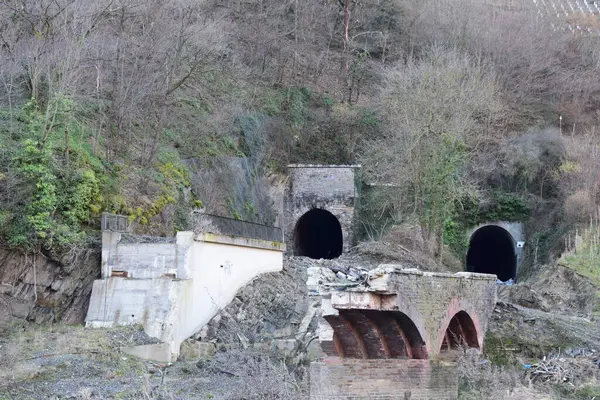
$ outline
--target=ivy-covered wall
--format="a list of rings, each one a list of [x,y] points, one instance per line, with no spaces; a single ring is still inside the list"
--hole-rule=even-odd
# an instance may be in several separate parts
[[[470,236],[474,229],[484,224],[490,223],[494,224],[500,221],[507,223],[522,223],[526,222],[530,214],[530,209],[526,199],[521,196],[510,193],[497,191],[490,194],[489,199],[484,200],[469,198],[463,200],[457,210],[457,212],[445,221],[444,232],[444,243],[449,246],[453,253],[461,259],[463,259],[468,249]],[[516,240],[521,240],[516,238],[512,237]]]

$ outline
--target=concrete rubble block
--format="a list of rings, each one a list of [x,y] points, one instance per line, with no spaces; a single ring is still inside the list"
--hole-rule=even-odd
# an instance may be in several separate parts
[[[214,356],[216,349],[215,344],[210,342],[202,342],[194,340],[187,340],[182,343],[180,348],[180,352],[179,359],[182,361],[194,361],[200,359],[210,359]]]
[[[166,362],[166,363],[174,361],[171,352],[169,343],[161,343],[159,344],[142,345],[122,348],[121,351],[126,354],[137,357],[142,359],[154,361],[159,362]]]
[[[334,272],[327,268],[323,268],[321,267],[320,269],[321,277],[320,277],[323,282],[329,282],[336,281],[338,277]]]
[[[287,325],[282,328],[278,329],[273,332],[271,336],[278,339],[283,338],[289,337],[293,335],[294,331],[291,325]]]

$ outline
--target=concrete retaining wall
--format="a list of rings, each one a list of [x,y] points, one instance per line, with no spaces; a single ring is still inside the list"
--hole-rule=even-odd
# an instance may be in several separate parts
[[[281,271],[283,263],[282,257],[285,247],[282,243],[204,233],[196,236],[191,232],[178,232],[176,243],[134,243],[120,244],[120,233],[105,231],[103,235],[102,268],[102,279],[95,281],[86,321],[86,326],[99,327],[108,327],[116,325],[141,324],[147,334],[169,344],[172,357],[177,357],[181,343],[201,329],[214,316],[231,302],[239,289],[261,273]]]

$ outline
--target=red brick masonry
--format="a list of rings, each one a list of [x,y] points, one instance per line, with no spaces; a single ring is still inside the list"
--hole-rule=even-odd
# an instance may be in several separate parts
[[[343,359],[335,357],[328,357],[322,362],[313,362],[310,367],[311,385],[311,400],[344,400],[348,399],[383,400],[453,400],[457,398],[458,392],[458,383],[456,367],[453,363],[444,363],[437,361],[413,359]]]
[[[319,342],[324,353],[328,355],[321,363],[311,363],[311,400],[381,399],[422,400],[455,400],[458,396],[458,382],[455,364],[447,361],[454,360],[459,352],[453,351],[463,345],[481,353],[488,322],[496,301],[496,276],[466,272],[454,274],[426,272],[395,265],[382,265],[370,271],[366,283],[331,285],[320,269],[309,271],[309,290],[321,298],[319,326]]]

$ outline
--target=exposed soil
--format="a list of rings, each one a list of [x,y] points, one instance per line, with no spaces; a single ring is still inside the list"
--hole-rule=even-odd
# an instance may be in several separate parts
[[[312,266],[329,267],[333,275],[342,274],[349,279],[384,262],[400,263],[408,267],[420,267],[422,257],[407,249],[395,252],[390,245],[371,243],[361,246],[335,260],[315,260],[303,257],[286,257],[283,272],[259,276],[239,292],[234,301],[212,320],[206,329],[199,333],[197,340],[214,342],[218,350],[214,358],[174,362],[170,365],[140,360],[122,353],[122,347],[156,342],[139,328],[94,329],[56,324],[29,325],[18,319],[0,337],[0,399],[300,399],[307,398],[307,347],[315,335],[316,322],[311,312],[312,302],[306,287],[307,269]],[[589,301],[596,294],[585,279],[560,269],[547,271],[539,280],[510,286],[499,286],[499,301],[491,319],[486,339],[484,358],[478,356],[461,363],[461,399],[500,398],[523,399],[592,399],[600,371],[600,327]],[[294,348],[284,356],[268,344],[277,339],[294,341]],[[533,379],[533,369],[541,372]],[[559,372],[545,373],[545,369]]]

